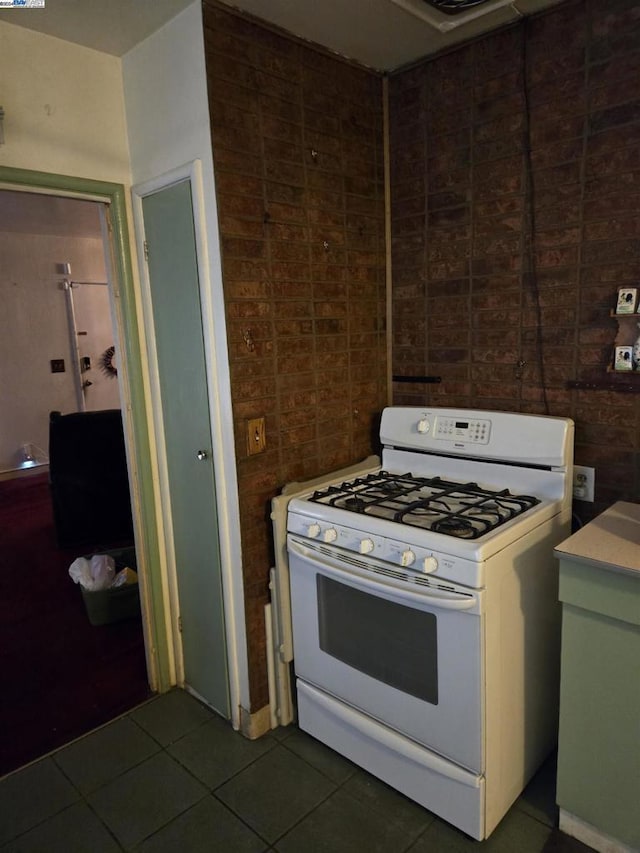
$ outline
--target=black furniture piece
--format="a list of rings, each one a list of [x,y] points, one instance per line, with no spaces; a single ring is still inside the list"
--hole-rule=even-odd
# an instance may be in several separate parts
[[[121,409],[109,410],[63,414],[56,412],[50,412],[49,437],[50,482],[54,519],[58,544],[62,548],[81,546],[105,547],[133,542],[133,525]]]

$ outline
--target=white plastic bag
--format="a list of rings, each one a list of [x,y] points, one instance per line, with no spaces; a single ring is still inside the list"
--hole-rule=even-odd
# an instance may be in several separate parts
[[[73,581],[89,591],[98,591],[108,588],[112,584],[115,574],[115,561],[111,556],[97,554],[88,559],[84,557],[77,558],[71,565],[68,572]]]

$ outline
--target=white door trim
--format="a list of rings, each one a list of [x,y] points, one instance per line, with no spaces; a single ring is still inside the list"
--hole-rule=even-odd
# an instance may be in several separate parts
[[[241,728],[241,709],[250,710],[249,685],[239,511],[225,317],[221,270],[211,269],[201,160],[194,160],[132,188],[132,202],[141,288],[141,298],[150,381],[151,417],[155,433],[151,448],[157,463],[158,480],[154,484],[158,513],[158,526],[164,546],[165,565],[161,567],[163,582],[169,604],[167,611],[168,641],[173,650],[176,681],[182,684],[184,677],[181,641],[177,623],[178,609],[178,589],[174,554],[168,484],[168,469],[164,447],[156,348],[148,271],[144,258],[144,229],[142,203],[144,197],[188,179],[191,186],[208,387],[219,534],[231,717],[234,728]],[[217,221],[209,226],[217,239]]]

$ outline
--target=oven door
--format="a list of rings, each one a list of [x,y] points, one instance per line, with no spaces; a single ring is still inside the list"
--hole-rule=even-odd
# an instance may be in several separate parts
[[[290,534],[288,538],[294,647],[294,663],[297,676],[434,751],[475,772],[484,772],[483,739],[484,711],[483,691],[483,592],[450,584],[425,586],[394,577],[393,567],[371,558],[359,558],[326,545],[312,543]]]

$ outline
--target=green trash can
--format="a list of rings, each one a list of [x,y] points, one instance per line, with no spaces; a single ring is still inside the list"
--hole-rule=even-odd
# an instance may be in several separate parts
[[[140,613],[139,586],[137,582],[119,587],[96,591],[89,591],[81,587],[82,594],[87,614],[92,626],[101,626],[139,617]],[[137,567],[134,547],[100,552],[114,558],[116,574],[124,568],[128,567],[136,571]]]

